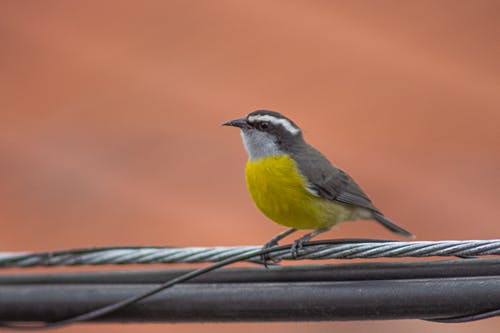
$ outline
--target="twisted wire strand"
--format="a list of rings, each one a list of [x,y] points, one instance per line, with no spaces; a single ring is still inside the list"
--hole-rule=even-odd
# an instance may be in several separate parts
[[[259,250],[262,246],[240,246],[238,247],[189,247],[185,248],[165,247],[115,247],[83,249],[40,253],[18,252],[0,252],[0,268],[19,267],[50,266],[110,265],[174,263],[197,263],[218,262],[236,256]],[[347,242],[335,243],[335,240],[306,243],[300,253],[300,259],[354,259],[387,258],[445,256],[470,257],[500,255],[500,239],[492,240],[431,241],[415,241],[411,242],[381,241],[375,242],[371,241],[351,243]],[[289,250],[278,250],[270,254],[270,258],[277,261],[295,259]],[[254,257],[248,261],[261,262],[260,257]]]

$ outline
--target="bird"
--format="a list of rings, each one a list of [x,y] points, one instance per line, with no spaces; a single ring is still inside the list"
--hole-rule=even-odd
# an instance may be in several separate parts
[[[413,234],[399,226],[381,212],[349,174],[336,167],[320,152],[305,141],[301,128],[294,122],[280,113],[268,110],[257,110],[244,117],[226,122],[222,125],[239,128],[248,159],[245,172],[246,183],[252,199],[261,212],[271,220],[289,228],[276,236],[264,245],[264,249],[278,245],[279,241],[298,230],[313,230],[294,242],[291,248],[292,254],[296,259],[304,244],[316,236],[327,231],[342,222],[360,220],[374,220],[392,232],[405,237],[415,238]]]

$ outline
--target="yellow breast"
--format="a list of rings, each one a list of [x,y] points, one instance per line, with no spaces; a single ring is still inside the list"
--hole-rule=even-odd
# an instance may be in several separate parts
[[[282,225],[298,229],[316,229],[330,226],[350,218],[352,212],[351,208],[315,196],[306,190],[306,180],[298,171],[296,161],[285,155],[248,161],[246,168],[246,180],[249,191],[257,207],[270,219]]]

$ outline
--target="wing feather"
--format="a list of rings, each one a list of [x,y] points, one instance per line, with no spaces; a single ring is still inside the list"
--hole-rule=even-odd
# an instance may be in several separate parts
[[[299,169],[309,182],[308,187],[311,193],[317,193],[318,196],[327,199],[364,208],[374,212],[378,212],[378,210],[373,204],[369,198],[352,178],[348,174],[332,165],[321,153],[311,146],[308,145],[300,150],[303,153],[297,153],[293,154],[293,158],[297,161]]]
[[[378,222],[391,231],[406,237],[414,237],[411,233],[396,224],[382,214],[373,204],[369,198],[360,187],[348,174],[332,165],[319,151],[305,143],[306,144],[292,153],[293,157],[297,162],[299,170],[308,180],[307,188],[309,192],[317,196],[330,200],[363,208],[371,212],[371,217]]]

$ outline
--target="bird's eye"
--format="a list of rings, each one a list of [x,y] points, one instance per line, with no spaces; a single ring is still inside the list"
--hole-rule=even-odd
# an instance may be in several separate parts
[[[269,122],[264,121],[264,122],[259,123],[259,129],[263,130],[267,130],[269,127]]]

